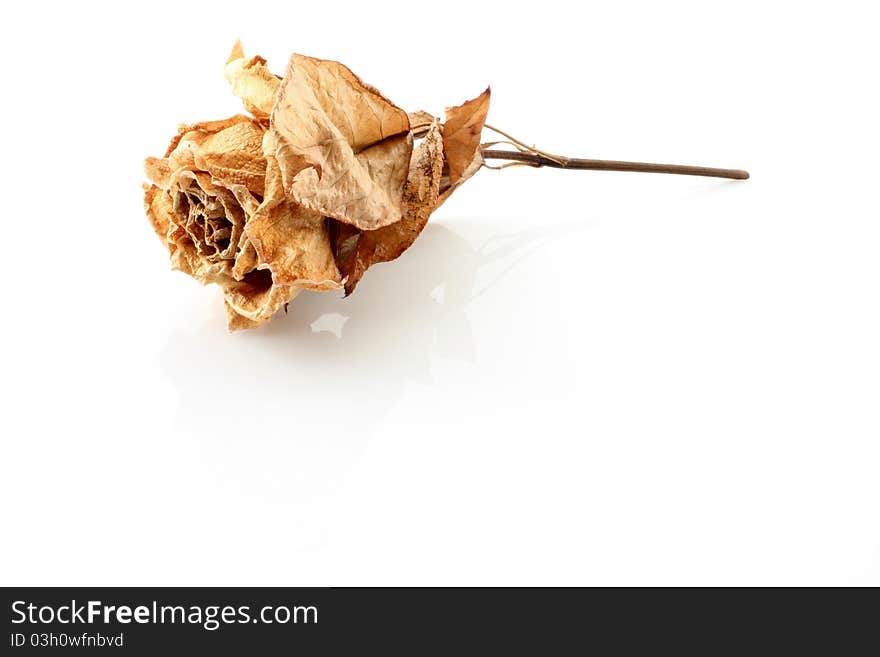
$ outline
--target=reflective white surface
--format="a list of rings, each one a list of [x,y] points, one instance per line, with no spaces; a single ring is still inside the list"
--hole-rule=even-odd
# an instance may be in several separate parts
[[[8,73],[2,170],[5,187],[2,493],[0,583],[12,584],[880,584],[880,376],[880,226],[877,205],[877,43],[861,3],[843,3],[838,13],[749,2],[717,10],[698,3],[622,3],[595,9],[550,2],[538,16],[529,8],[452,3],[442,13],[403,4],[386,12],[347,4],[279,9],[210,3],[209,17],[185,5],[146,10],[51,8],[56,20],[35,22],[45,9],[29,4],[2,26],[4,59],[25,62]],[[172,271],[140,208],[141,158],[162,151],[176,124],[239,112],[220,67],[235,36],[281,71],[289,50],[340,59],[402,106],[437,111],[493,85],[491,122],[548,150],[577,155],[749,168],[754,177],[746,183],[635,174],[530,170],[482,171],[438,211],[414,247],[396,262],[370,269],[354,296],[304,294],[264,330],[229,335],[219,293]],[[528,48],[497,47],[485,36],[494,32],[526,40]],[[432,47],[428,31],[456,35]]]

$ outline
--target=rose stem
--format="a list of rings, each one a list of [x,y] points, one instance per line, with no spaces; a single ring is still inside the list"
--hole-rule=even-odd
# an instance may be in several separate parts
[[[513,162],[518,162],[536,167],[549,167],[576,170],[590,170],[621,171],[689,175],[744,180],[749,178],[749,172],[742,170],[680,165],[647,163],[605,160],[570,158],[556,156],[552,159],[536,153],[516,151],[484,149],[482,153],[484,159],[507,160]]]

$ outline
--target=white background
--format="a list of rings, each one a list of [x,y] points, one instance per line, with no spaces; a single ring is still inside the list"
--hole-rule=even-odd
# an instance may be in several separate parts
[[[880,584],[880,228],[878,206],[877,18],[872,3],[622,2],[276,3],[249,2],[61,4],[12,3],[2,21],[3,340],[0,581],[4,584],[178,585],[505,584]],[[573,155],[749,168],[748,183],[640,174],[532,170],[480,171],[437,213],[419,241],[399,261],[370,270],[353,298],[304,294],[266,329],[228,335],[220,293],[173,271],[141,208],[142,158],[162,154],[178,123],[219,118],[241,111],[222,76],[222,65],[236,36],[280,73],[290,51],[341,60],[403,107],[439,112],[493,85],[490,122],[547,150]]]

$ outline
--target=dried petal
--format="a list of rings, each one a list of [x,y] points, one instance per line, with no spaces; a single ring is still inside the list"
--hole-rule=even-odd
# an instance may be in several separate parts
[[[271,129],[276,139],[275,152],[287,195],[309,210],[368,231],[399,221],[403,213],[402,192],[412,148],[412,139],[407,114],[361,80],[340,63],[315,59],[294,54],[291,58],[272,113]]]
[[[236,257],[232,272],[233,278],[237,280],[242,280],[247,273],[257,268],[259,264],[259,259],[255,248],[245,232],[241,237],[238,255]]]
[[[160,188],[167,189],[173,171],[167,158],[146,157],[144,164],[145,177],[152,183]]]
[[[259,56],[246,58],[243,51],[240,41],[236,41],[231,52],[226,64],[224,74],[232,89],[233,94],[241,99],[245,107],[256,119],[264,121],[269,119],[280,82],[280,78],[272,73],[266,65],[266,60]]]
[[[222,185],[241,185],[254,194],[263,195],[266,163],[262,148],[262,141],[265,130],[255,121],[243,115],[237,115],[225,120],[199,123],[181,127],[167,154],[169,168],[173,171],[183,167],[206,171]],[[148,177],[153,175],[148,159]],[[161,182],[150,177],[157,185]]]
[[[246,275],[243,281],[233,283],[225,288],[224,295],[228,316],[228,327],[231,331],[247,328],[254,328],[270,320],[275,313],[298,294],[300,290],[292,286],[274,284],[271,273],[266,270],[256,270]]]

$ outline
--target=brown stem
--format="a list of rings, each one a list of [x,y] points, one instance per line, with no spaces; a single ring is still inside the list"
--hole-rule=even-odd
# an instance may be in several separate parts
[[[484,159],[495,159],[521,163],[536,167],[548,167],[577,170],[595,170],[658,173],[701,176],[742,180],[749,179],[749,172],[742,170],[679,165],[646,163],[606,160],[569,158],[556,156],[552,159],[537,153],[527,152],[489,149],[483,148],[482,153]]]

